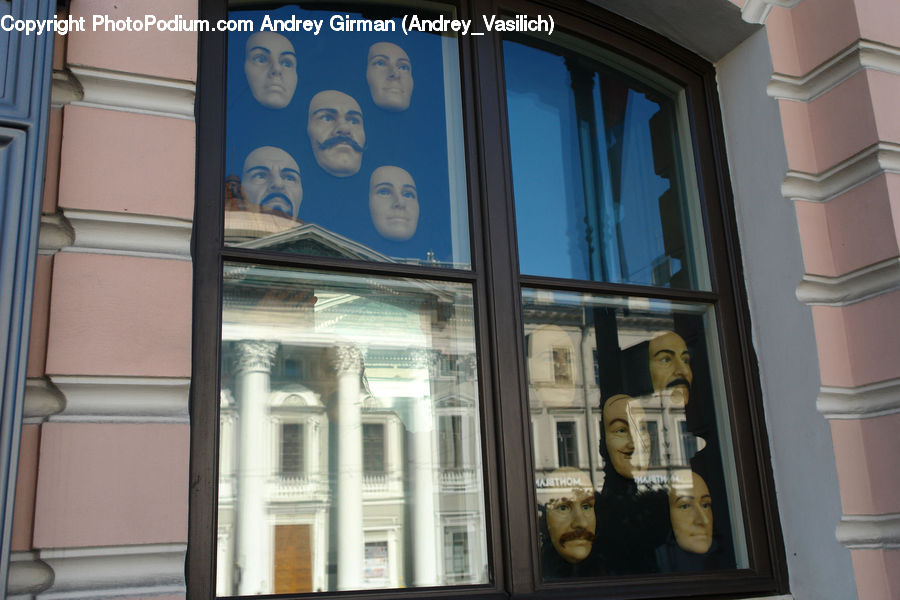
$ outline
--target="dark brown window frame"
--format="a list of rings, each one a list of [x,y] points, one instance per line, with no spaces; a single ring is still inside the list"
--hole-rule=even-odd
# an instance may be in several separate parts
[[[316,597],[391,598],[676,598],[681,597],[732,598],[788,592],[787,573],[771,468],[756,359],[751,340],[747,302],[713,65],[661,36],[583,1],[529,2],[514,0],[460,0],[456,6],[462,18],[479,19],[481,14],[554,14],[555,28],[622,55],[685,86],[713,291],[699,292],[519,275],[500,36],[490,34],[460,39],[460,64],[473,270],[464,271],[281,254],[224,247],[223,211],[226,39],[225,33],[200,33],[196,111],[197,149],[196,199],[192,245],[194,276],[191,422],[190,512],[186,572],[189,599],[214,599],[218,449],[218,399],[223,261],[232,261],[368,274],[420,277],[471,284],[474,288],[477,319],[482,438],[488,545],[493,577],[490,585],[316,594]],[[715,306],[735,456],[751,569],[696,574],[632,576],[544,583],[538,565],[536,510],[525,377],[525,346],[520,297],[521,286],[676,300],[707,301]],[[213,21],[227,17],[226,0],[200,0],[200,18]]]

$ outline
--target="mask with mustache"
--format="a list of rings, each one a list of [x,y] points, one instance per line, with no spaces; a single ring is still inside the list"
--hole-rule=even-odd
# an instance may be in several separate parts
[[[319,150],[327,150],[339,144],[345,143],[357,152],[362,153],[365,149],[352,138],[348,136],[342,136],[338,135],[327,139],[319,145]]]
[[[582,528],[578,528],[573,530],[565,532],[560,536],[559,541],[561,546],[565,545],[568,541],[583,539],[589,542],[593,543],[595,538],[595,534],[587,529]]]

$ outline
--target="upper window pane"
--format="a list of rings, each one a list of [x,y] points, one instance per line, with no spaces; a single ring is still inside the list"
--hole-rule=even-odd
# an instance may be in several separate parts
[[[647,70],[593,49],[590,55],[517,37],[503,43],[513,176],[521,273],[532,275],[703,290],[710,289],[697,187],[682,90]]]
[[[293,5],[271,10],[231,10],[230,19],[244,24],[244,30],[228,33],[225,240],[228,245],[295,253],[468,269],[470,265],[467,200],[464,163],[457,40],[455,36],[401,31],[402,10],[383,6],[352,7],[342,11],[312,10]]]

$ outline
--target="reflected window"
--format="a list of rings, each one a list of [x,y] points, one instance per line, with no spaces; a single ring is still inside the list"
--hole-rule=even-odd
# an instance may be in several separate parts
[[[229,263],[224,271],[222,396],[235,399],[233,416],[220,429],[220,449],[238,448],[234,467],[220,471],[218,523],[229,525],[218,539],[220,596],[445,585],[464,572],[468,583],[486,583],[487,571],[486,530],[472,525],[448,547],[458,557],[446,563],[436,551],[443,522],[464,512],[472,523],[485,523],[479,430],[465,425],[479,421],[477,370],[471,360],[475,352],[472,292],[470,285],[425,280],[346,275]],[[279,479],[271,481],[264,466],[271,460],[262,442],[275,431]],[[465,571],[445,571],[460,564],[464,552],[468,566]],[[303,364],[304,369],[277,369],[278,365]],[[292,419],[271,427],[286,414]]]
[[[553,371],[555,383],[568,385],[572,383],[571,360],[570,350],[568,348],[554,347],[552,351]]]
[[[576,423],[572,421],[562,421],[556,423],[557,449],[558,466],[563,467],[578,467],[578,455],[577,440]]]
[[[463,453],[464,447],[462,429],[462,416],[440,416],[439,421],[440,457],[440,463],[443,468],[448,469],[459,469],[464,467]]]
[[[741,565],[745,552],[741,503],[735,484],[729,431],[716,428],[726,410],[714,360],[718,361],[714,312],[704,303],[656,301],[524,288],[522,297],[525,331],[546,331],[548,320],[558,324],[555,335],[582,340],[582,346],[597,345],[600,385],[565,397],[540,395],[537,385],[538,372],[529,371],[532,441],[537,450],[555,438],[556,464],[544,462],[538,450],[535,476],[539,508],[538,525],[546,534],[540,551],[544,579],[730,569]],[[703,531],[704,544],[694,544],[679,510],[671,507],[684,502],[693,484],[708,496],[703,515],[715,517]],[[597,452],[589,466],[579,462],[577,432],[599,421],[596,438],[590,441]],[[679,444],[697,449],[684,460],[668,451]],[[552,421],[552,414],[562,410],[573,417]],[[585,354],[572,353],[570,358],[576,362]]]
[[[468,532],[466,528],[461,526],[455,526],[446,528],[444,546],[445,556],[445,569],[448,575],[448,582],[463,581],[470,576],[469,553],[469,545]]]
[[[286,423],[281,425],[280,466],[279,474],[283,477],[301,477],[304,473],[304,450],[303,425],[298,423]]]
[[[385,473],[385,429],[383,424],[363,424],[363,441],[364,473],[368,475],[379,475]]]
[[[649,445],[649,465],[652,467],[657,467],[662,466],[662,462],[660,448],[660,443],[659,426],[657,422],[651,420],[646,423],[646,428]]]

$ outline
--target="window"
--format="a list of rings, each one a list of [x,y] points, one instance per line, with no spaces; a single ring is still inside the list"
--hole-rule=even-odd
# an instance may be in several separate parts
[[[460,469],[464,467],[463,450],[462,416],[457,415],[439,416],[440,461],[440,465],[446,469]]]
[[[376,475],[384,474],[385,470],[385,429],[383,424],[363,424],[363,452],[364,462],[363,469],[365,474]]]
[[[466,527],[462,526],[453,526],[445,529],[444,547],[445,567],[448,583],[464,583],[469,578],[470,572],[468,542],[468,533]]]
[[[284,423],[281,427],[280,466],[279,472],[282,477],[286,478],[299,477],[304,474],[304,448],[303,425],[298,423]]]
[[[558,467],[578,467],[578,453],[577,442],[576,423],[572,421],[562,421],[556,423],[557,451]]]
[[[202,34],[198,124],[199,154],[192,449],[189,593],[192,598],[356,591],[371,597],[617,597],[701,597],[786,591],[766,457],[743,299],[731,265],[739,264],[727,185],[712,66],[654,35],[586,4],[552,10],[554,34],[401,31],[403,25],[469,20],[478,32],[493,13],[514,23],[552,16],[546,7],[520,2],[415,5],[221,2],[203,2],[201,18],[251,22],[255,31]],[[281,424],[278,472],[304,474],[289,485],[266,480],[266,418],[299,414],[302,422]],[[273,22],[291,23],[295,30],[260,31]]]
[[[552,350],[553,372],[555,383],[567,385],[572,383],[571,364],[571,356],[568,348],[554,347]]]

